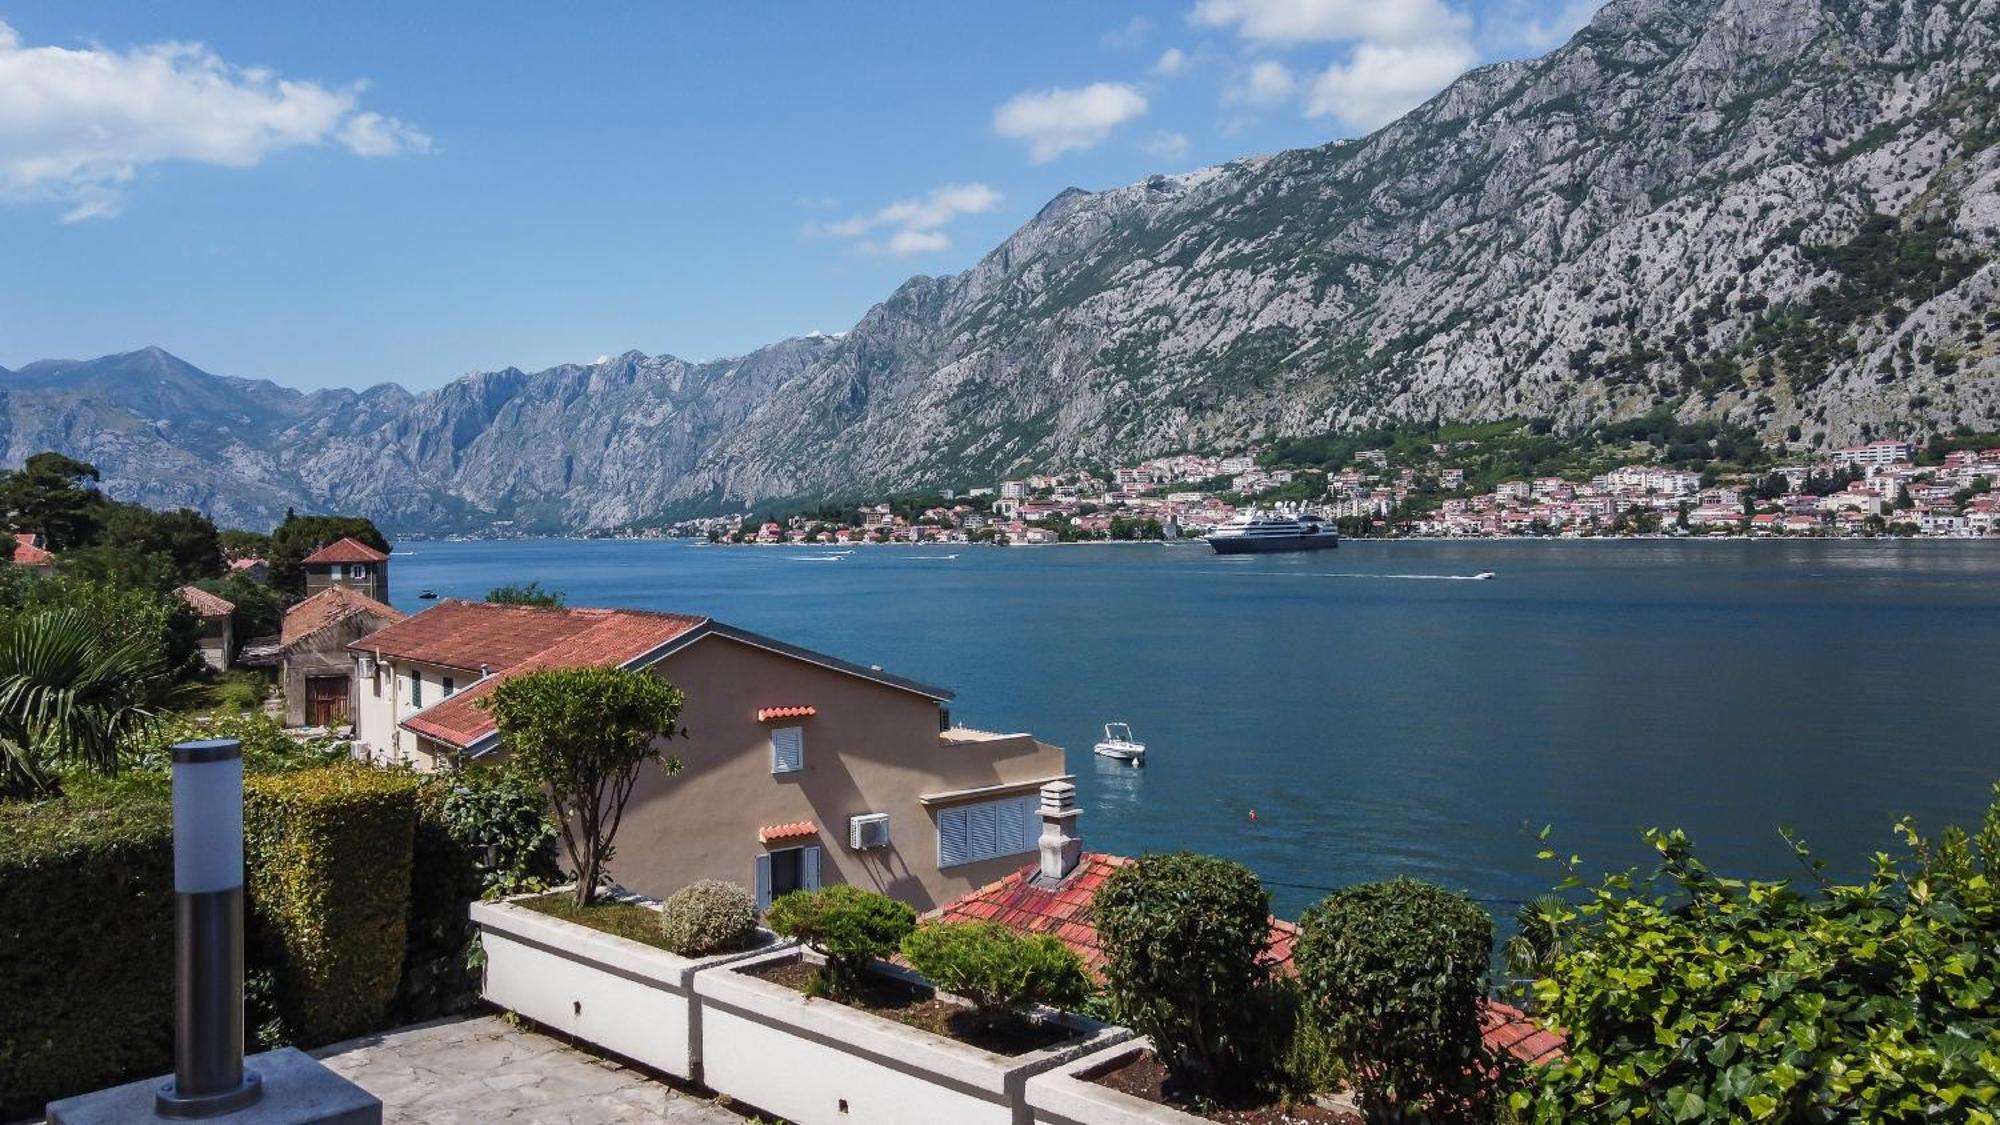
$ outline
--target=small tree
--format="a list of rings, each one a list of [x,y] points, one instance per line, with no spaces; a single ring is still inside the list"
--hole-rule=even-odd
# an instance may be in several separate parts
[[[612,845],[625,807],[642,766],[657,761],[671,774],[679,771],[681,762],[664,754],[663,742],[681,732],[676,725],[685,697],[679,689],[646,672],[600,666],[539,670],[505,679],[480,706],[491,709],[510,758],[525,775],[547,789],[561,837],[576,876],[576,904],[587,906],[613,854]]]
[[[778,899],[767,912],[767,924],[777,933],[797,939],[826,959],[815,980],[815,990],[835,997],[853,996],[870,960],[893,954],[916,924],[913,908],[879,893],[844,884],[836,884],[814,891],[793,892]]]
[[[1068,1007],[1083,1003],[1092,989],[1081,958],[1059,940],[1049,935],[1026,935],[999,923],[973,922],[923,925],[902,939],[902,953],[912,966],[940,989],[962,996],[974,1004],[981,1024],[990,1027],[1021,1020],[1033,1005]]]
[[[1328,897],[1302,917],[1295,961],[1319,1019],[1326,1023],[1367,1113],[1378,1119],[1418,1116],[1436,1120],[1477,1119],[1488,1084],[1479,1017],[1492,944],[1492,923],[1485,911],[1460,895],[1411,879],[1349,887]]]
[[[564,596],[561,591],[545,588],[538,580],[504,585],[489,590],[484,599],[489,603],[519,605],[549,608],[561,608],[564,603]]]
[[[1252,872],[1237,863],[1181,851],[1144,857],[1111,873],[1095,896],[1093,911],[1100,942],[1108,959],[1104,970],[1118,1019],[1151,1038],[1160,1059],[1181,1080],[1204,1092],[1251,1086],[1262,1077],[1267,1060],[1259,1058],[1259,997],[1269,975],[1264,959],[1270,932],[1268,896]]]

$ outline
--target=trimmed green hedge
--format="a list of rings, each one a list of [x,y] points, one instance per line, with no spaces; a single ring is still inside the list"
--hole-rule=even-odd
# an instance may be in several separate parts
[[[48,1099],[167,1071],[172,1067],[173,939],[171,803],[157,794],[112,794],[85,807],[67,799],[0,805],[0,1120],[37,1115]]]
[[[378,1029],[388,1023],[403,975],[419,780],[414,775],[355,765],[255,777],[246,785],[245,816],[251,958],[270,970],[270,1001],[284,1040],[308,1048]]]

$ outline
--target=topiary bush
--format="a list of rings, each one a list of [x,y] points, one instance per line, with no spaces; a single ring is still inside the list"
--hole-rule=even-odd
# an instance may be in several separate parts
[[[1472,1119],[1484,1114],[1489,1066],[1481,1041],[1480,1016],[1493,940],[1492,921],[1485,911],[1462,896],[1420,881],[1400,879],[1345,888],[1306,911],[1294,958],[1316,1017],[1322,1022],[1349,1075],[1363,1109],[1376,1118],[1420,1116],[1440,1120]]]
[[[277,1021],[273,1030],[288,1042],[307,1048],[378,1029],[387,1023],[402,982],[410,906],[412,857],[419,779],[413,774],[352,764],[249,778],[245,803],[248,917],[246,926],[252,959],[270,969],[270,1001]]]
[[[739,885],[721,880],[702,880],[681,888],[664,900],[660,914],[662,936],[671,951],[682,956],[701,957],[748,948],[756,938],[756,906],[754,894]]]
[[[1096,894],[1092,913],[1107,960],[1104,973],[1118,1019],[1151,1038],[1159,1058],[1180,1082],[1209,1094],[1250,1088],[1267,1077],[1270,1064],[1259,1027],[1260,993],[1271,976],[1263,959],[1270,933],[1268,896],[1252,872],[1237,863],[1187,852],[1147,856],[1114,870]]]
[[[157,793],[0,804],[0,1121],[39,1115],[44,1102],[171,1069],[173,1045],[174,916],[171,803]]]
[[[1021,1020],[1030,1008],[1037,1005],[1065,1008],[1081,1004],[1089,995],[1092,987],[1081,959],[1058,939],[1048,935],[1025,935],[1000,923],[972,922],[923,925],[904,937],[900,947],[906,960],[937,987],[973,1002],[980,1021],[990,1027]]]
[[[844,884],[837,884],[813,891],[798,891],[780,897],[769,909],[766,920],[772,931],[797,939],[826,959],[815,980],[815,991],[841,998],[853,995],[871,960],[890,956],[916,925],[913,908],[879,893]]]

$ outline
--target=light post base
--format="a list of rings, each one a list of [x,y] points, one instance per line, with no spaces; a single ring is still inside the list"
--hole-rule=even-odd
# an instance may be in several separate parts
[[[155,1095],[155,1112],[158,1117],[176,1119],[204,1119],[216,1117],[241,1109],[258,1100],[262,1092],[261,1077],[256,1071],[246,1067],[240,1084],[233,1089],[205,1095],[183,1096],[176,1089],[176,1080],[170,1078],[160,1086]]]
[[[296,1048],[282,1048],[245,1059],[246,1088],[262,1091],[245,1103],[199,1119],[215,1125],[381,1125],[384,1111],[380,1100]],[[188,1121],[188,1116],[162,1113],[161,1094],[172,1087],[172,1076],[162,1076],[49,1103],[46,1110],[48,1125],[125,1125],[129,1123],[175,1123]],[[242,1087],[229,1095],[241,1096]]]

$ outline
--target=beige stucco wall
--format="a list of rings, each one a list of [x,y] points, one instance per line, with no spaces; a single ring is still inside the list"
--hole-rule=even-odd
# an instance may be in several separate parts
[[[615,842],[614,879],[642,893],[662,896],[699,878],[716,878],[752,886],[759,827],[811,819],[821,829],[818,839],[785,841],[776,848],[812,842],[822,848],[822,879],[874,888],[924,909],[940,904],[1032,862],[1032,851],[939,871],[934,811],[918,801],[921,795],[999,784],[1034,783],[1064,774],[1064,751],[1027,737],[950,743],[940,740],[938,704],[924,697],[723,638],[710,636],[664,659],[653,669],[687,693],[683,724],[689,735],[668,745],[685,767],[676,777],[648,768],[637,785]],[[775,776],[771,771],[770,727],[754,718],[759,707],[813,705],[819,714],[797,722],[804,729],[804,770]],[[890,814],[891,846],[856,852],[847,846],[849,816],[872,812]]]
[[[234,655],[233,620],[228,614],[214,618],[203,620],[199,648],[203,659],[208,666],[219,671],[227,669]]]
[[[433,747],[410,732],[400,730],[398,724],[416,712],[446,699],[441,682],[448,676],[454,681],[454,694],[478,681],[478,673],[444,666],[383,659],[379,662],[376,680],[359,678],[357,663],[353,708],[356,741],[362,744],[371,759],[384,764],[404,763],[426,771],[434,767]],[[423,682],[422,709],[412,705],[410,676],[413,671],[421,673]]]

